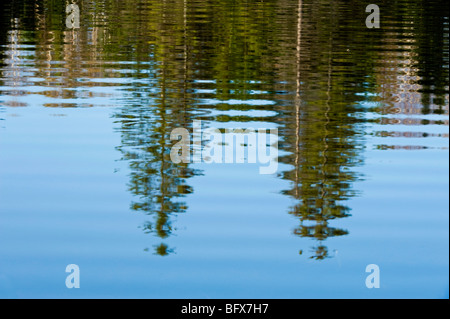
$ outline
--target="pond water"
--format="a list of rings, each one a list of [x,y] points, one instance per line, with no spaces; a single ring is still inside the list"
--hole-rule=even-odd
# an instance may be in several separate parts
[[[75,1],[79,9],[79,29],[67,24],[66,1],[34,0],[3,3],[0,12],[0,275],[0,298],[449,298],[449,8],[445,1],[376,1],[380,9],[380,28],[366,27],[368,1],[287,0],[252,1],[204,0]],[[266,131],[264,146],[277,170],[261,175],[262,164],[251,162],[252,135],[233,145],[245,149],[241,161],[226,153],[227,163],[193,160],[205,145],[201,132],[217,128],[226,136],[234,129]],[[177,129],[186,129],[192,142],[190,162],[175,163],[170,155],[176,142],[170,135]],[[68,264],[79,265],[80,289],[68,289],[65,284]],[[366,266],[374,264],[379,268],[380,288],[368,289]],[[227,147],[225,140],[215,144]]]

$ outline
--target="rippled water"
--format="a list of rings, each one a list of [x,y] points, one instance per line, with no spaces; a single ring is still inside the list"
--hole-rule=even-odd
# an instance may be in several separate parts
[[[1,4],[0,29],[0,298],[68,297],[214,298],[448,298],[449,220],[448,182],[449,92],[449,10],[444,1],[377,1],[381,11],[381,29],[366,28],[365,1],[225,1],[171,0],[75,1],[80,7],[80,28],[67,28],[66,1],[32,0]],[[197,122],[204,129],[279,129],[276,141],[267,150],[278,150],[278,171],[274,174],[259,174],[259,164],[173,163],[170,154],[175,142],[169,137],[175,128],[186,128],[195,139]],[[80,267],[81,289],[66,289],[66,265],[75,264]],[[381,288],[368,290],[365,283],[369,263],[380,267]]]

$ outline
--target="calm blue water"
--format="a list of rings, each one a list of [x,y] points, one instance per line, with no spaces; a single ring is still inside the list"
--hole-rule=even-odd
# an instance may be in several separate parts
[[[339,1],[332,6],[326,1],[271,1],[258,3],[219,1],[81,1],[80,29],[67,29],[65,22],[65,2],[40,0],[2,5],[0,51],[0,298],[449,298],[449,164],[448,7],[441,1],[400,1],[394,4],[380,0],[381,29],[366,29],[366,4],[359,1]],[[194,121],[202,121],[204,128],[278,128],[278,169],[275,174],[261,175],[258,164],[174,164],[170,159],[172,129],[183,127],[192,133]],[[368,289],[365,285],[369,263],[380,266],[380,289]],[[69,263],[80,267],[80,289],[68,289],[65,284]]]

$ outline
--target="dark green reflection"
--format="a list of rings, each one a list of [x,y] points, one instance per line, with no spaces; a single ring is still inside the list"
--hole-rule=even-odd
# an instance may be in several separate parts
[[[286,116],[281,117],[283,126],[282,133],[284,140],[281,148],[290,154],[279,159],[293,168],[282,173],[282,178],[291,181],[292,188],[283,192],[297,202],[288,212],[298,218],[301,224],[293,231],[296,236],[314,239],[317,243],[311,250],[310,258],[320,260],[330,257],[328,248],[324,243],[327,238],[350,234],[347,230],[333,227],[332,221],[350,216],[350,209],[344,202],[357,194],[351,187],[358,177],[353,168],[362,163],[363,138],[362,121],[357,117],[358,109],[358,94],[367,90],[366,76],[372,72],[370,64],[360,65],[360,61],[370,61],[370,50],[362,50],[359,40],[367,30],[360,29],[362,34],[352,33],[352,37],[345,37],[335,34],[336,27],[351,28],[357,20],[352,20],[353,11],[339,7],[335,10],[318,10],[316,6],[303,6],[300,2],[297,19],[297,41],[295,65],[295,80],[289,81],[296,84],[290,90],[295,93],[284,111]],[[307,28],[313,24],[316,28]]]
[[[123,143],[118,148],[124,155],[123,159],[128,161],[131,169],[129,189],[137,199],[131,206],[132,210],[139,211],[152,216],[154,220],[146,222],[143,226],[143,232],[153,234],[163,240],[169,238],[176,229],[172,222],[172,216],[186,212],[187,206],[181,199],[194,191],[186,182],[191,177],[199,173],[185,164],[175,164],[171,161],[170,154],[173,143],[170,139],[171,131],[179,127],[188,128],[192,127],[192,98],[188,93],[191,86],[188,79],[194,63],[187,54],[188,42],[185,28],[173,29],[185,12],[183,8],[171,8],[176,11],[166,19],[162,18],[164,9],[154,2],[156,12],[146,11],[145,21],[152,22],[158,17],[159,23],[152,31],[153,42],[147,49],[129,57],[132,60],[138,60],[136,72],[140,81],[129,89],[133,96],[125,102],[129,103],[116,115]],[[164,256],[174,252],[176,248],[170,248],[165,242],[155,246],[155,254]]]

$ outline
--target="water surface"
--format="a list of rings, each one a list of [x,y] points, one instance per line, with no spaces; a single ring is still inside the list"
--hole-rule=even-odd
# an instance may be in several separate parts
[[[444,1],[377,1],[381,11],[381,29],[366,28],[366,1],[287,0],[251,1],[202,0],[76,1],[80,8],[80,29],[66,28],[66,1],[32,0],[2,4],[0,29],[0,298],[448,298],[449,84],[449,10]],[[278,169],[275,174],[261,175],[257,164],[172,163],[170,132],[184,127],[193,134],[198,120],[206,128],[278,129]],[[81,274],[81,289],[66,289],[67,264],[78,264]],[[381,267],[381,288],[368,290],[365,283],[369,263]]]

